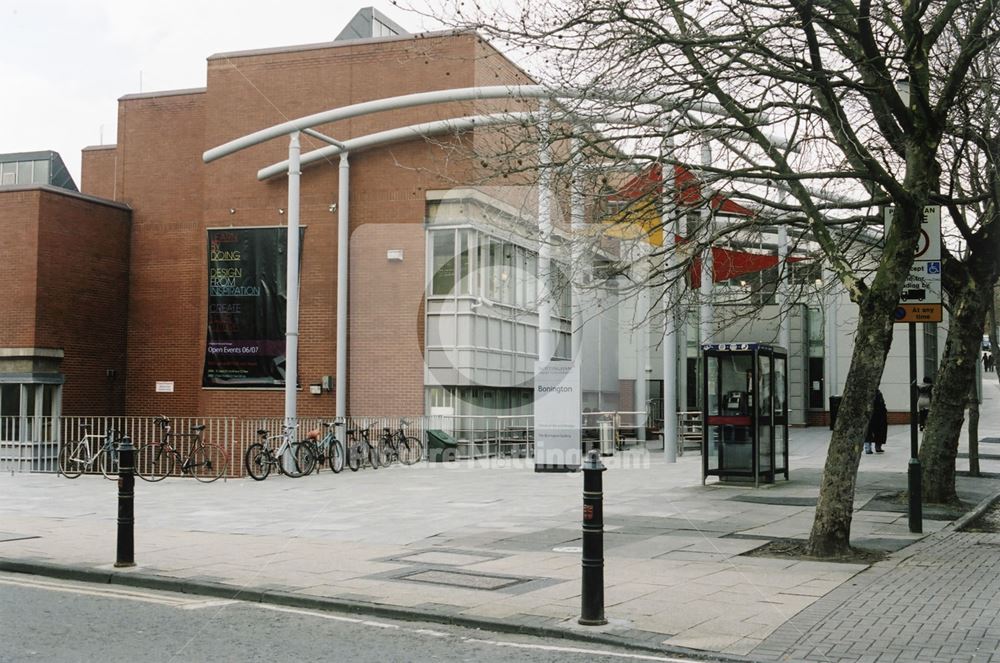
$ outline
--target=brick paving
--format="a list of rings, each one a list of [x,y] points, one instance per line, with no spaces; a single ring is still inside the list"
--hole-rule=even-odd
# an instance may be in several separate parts
[[[847,661],[868,661],[875,663],[957,661],[1000,662],[1000,534],[954,532],[945,530],[878,564],[821,598],[777,629],[749,654],[759,660]]]

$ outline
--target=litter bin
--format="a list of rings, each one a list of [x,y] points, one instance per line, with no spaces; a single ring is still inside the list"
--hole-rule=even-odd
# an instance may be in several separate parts
[[[829,396],[829,427],[831,431],[833,431],[842,398],[841,396]]]
[[[427,430],[428,445],[428,459],[433,462],[449,462],[455,460],[457,453],[458,442],[448,433],[442,430]]]

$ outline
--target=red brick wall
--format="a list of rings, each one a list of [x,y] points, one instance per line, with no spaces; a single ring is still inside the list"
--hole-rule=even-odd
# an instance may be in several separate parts
[[[124,96],[119,105],[117,187],[119,199],[133,207],[128,335],[127,414],[134,415],[164,414],[180,416],[195,413],[200,399],[201,364],[204,350],[206,267],[206,242],[201,213],[204,94],[195,93],[152,97],[146,95]],[[156,394],[155,381],[174,381],[175,393]]]
[[[81,163],[81,192],[91,195],[112,200],[116,197],[116,172],[118,153],[115,145],[109,146],[99,146],[83,148]]]
[[[40,199],[40,190],[0,190],[0,278],[4,291],[0,303],[0,347],[13,348],[36,347],[35,330],[38,248],[38,219]]]
[[[64,349],[61,371],[67,376],[63,392],[63,413],[67,415],[119,415],[124,407],[126,326],[127,320],[129,253],[129,210],[50,192],[40,192],[38,236],[36,346]]]
[[[134,208],[131,245],[132,265],[128,316],[128,413],[204,416],[257,414],[269,417],[283,413],[284,390],[206,390],[201,388],[207,317],[206,228],[272,226],[286,224],[287,180],[256,181],[257,169],[288,158],[288,138],[282,137],[206,165],[201,160],[202,152],[237,137],[307,114],[389,96],[479,84],[526,82],[527,78],[474,35],[466,34],[214,56],[208,60],[207,89],[196,91],[126,96],[120,101],[117,149],[87,151],[84,158],[84,181],[97,192],[111,193]],[[442,144],[453,145],[451,138],[428,143],[420,140],[351,155],[350,233],[351,239],[350,338],[348,375],[350,412],[356,414],[420,413],[423,409],[423,354],[424,220],[426,191],[469,181],[470,165]],[[309,395],[308,386],[336,373],[337,214],[328,209],[338,196],[339,157],[303,169],[300,222],[306,229],[302,251],[299,344],[300,415],[332,415],[336,394]],[[489,106],[481,103],[426,106],[346,120],[317,129],[341,140],[414,123],[482,112]],[[174,394],[155,394],[153,384],[160,379],[175,382]],[[302,135],[303,154],[326,144]],[[386,249],[403,248],[403,262],[387,262]]]

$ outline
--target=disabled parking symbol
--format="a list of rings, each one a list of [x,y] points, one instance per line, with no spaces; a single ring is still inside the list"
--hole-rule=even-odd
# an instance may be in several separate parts
[[[941,262],[937,261],[930,261],[927,265],[927,274],[941,274]]]

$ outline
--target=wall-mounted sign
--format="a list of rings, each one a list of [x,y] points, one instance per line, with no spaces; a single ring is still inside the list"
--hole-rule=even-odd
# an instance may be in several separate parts
[[[208,326],[203,381],[204,387],[283,387],[285,380],[285,342],[287,295],[287,229],[281,227],[208,230]]]
[[[174,381],[155,381],[155,393],[174,393]]]

